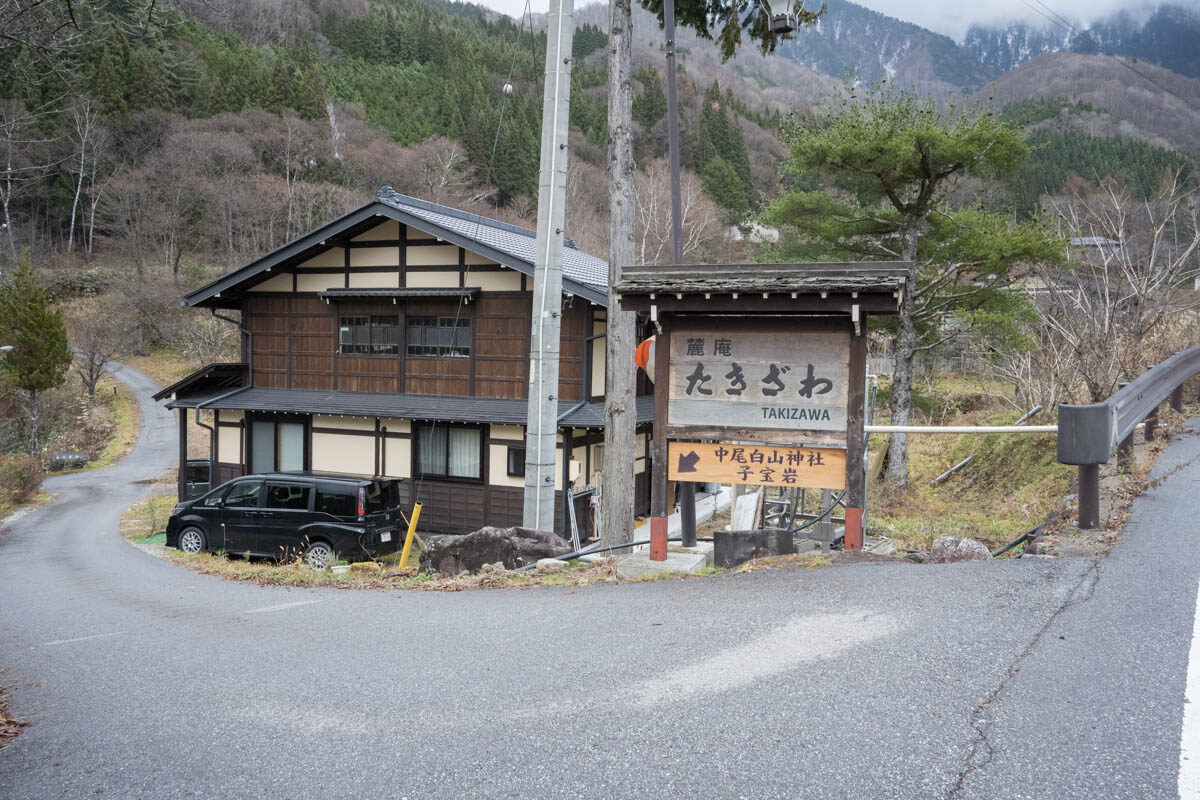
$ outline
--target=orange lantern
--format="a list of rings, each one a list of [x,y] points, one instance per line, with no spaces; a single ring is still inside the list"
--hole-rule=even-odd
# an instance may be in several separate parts
[[[651,336],[646,340],[640,343],[635,350],[635,362],[637,366],[644,370],[651,381],[654,381],[654,350],[655,336]]]

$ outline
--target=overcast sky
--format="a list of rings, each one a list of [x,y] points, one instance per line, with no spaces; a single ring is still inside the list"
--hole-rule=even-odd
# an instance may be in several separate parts
[[[1085,24],[1122,8],[1145,9],[1151,5],[1140,0],[1040,0],[1045,5],[1040,5],[1038,0],[965,0],[859,0],[854,0],[859,4],[897,18],[910,21],[960,40],[969,25],[975,22],[993,23],[1021,19],[1051,25],[1039,12],[1052,17],[1050,9],[1072,22],[1081,21]],[[516,17],[525,9],[525,0],[473,0],[483,5]],[[548,0],[530,0],[530,6],[535,13],[544,13],[548,7]],[[1172,0],[1177,4],[1200,9],[1200,0]],[[585,0],[576,0],[578,7],[593,4]],[[819,0],[810,0],[808,6],[819,7]]]

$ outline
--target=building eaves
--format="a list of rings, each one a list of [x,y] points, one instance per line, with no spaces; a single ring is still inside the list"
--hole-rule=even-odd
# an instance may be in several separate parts
[[[289,265],[302,257],[308,257],[336,245],[328,242],[344,232],[377,216],[387,217],[416,228],[522,273],[532,276],[534,272],[534,232],[517,226],[399,194],[389,187],[379,189],[376,200],[314,230],[186,295],[182,303],[187,306],[236,307],[237,303],[221,294],[237,289],[276,267]],[[563,291],[580,296],[602,306],[607,306],[607,262],[582,252],[569,243],[563,250]]]

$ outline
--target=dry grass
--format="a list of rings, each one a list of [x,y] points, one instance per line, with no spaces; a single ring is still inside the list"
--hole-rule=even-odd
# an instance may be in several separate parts
[[[31,499],[24,503],[14,503],[7,499],[0,497],[0,523],[16,512],[43,506],[49,503],[55,499],[57,495],[47,492],[40,492]],[[0,536],[7,532],[4,528],[0,527]]]
[[[156,494],[142,500],[126,509],[121,516],[120,526],[121,536],[130,541],[141,544],[148,543],[160,543],[165,540],[165,529],[166,523],[177,500],[173,492],[169,494]],[[168,489],[164,484],[162,490]]]
[[[106,376],[97,384],[97,399],[103,401],[110,409],[114,426],[109,442],[98,458],[88,464],[85,469],[95,469],[109,466],[123,459],[131,451],[137,440],[140,428],[141,416],[135,395],[128,387],[110,376]]]
[[[589,563],[573,562],[567,569],[551,572],[528,571],[518,572],[486,565],[479,573],[454,576],[416,572],[401,573],[394,568],[397,555],[381,560],[381,568],[349,572],[341,574],[309,568],[300,560],[282,564],[266,560],[235,558],[209,553],[189,555],[164,548],[164,554],[170,560],[201,574],[265,585],[324,587],[347,589],[401,589],[454,592],[479,589],[522,588],[539,586],[573,588],[596,584],[617,582],[613,562]],[[409,560],[414,563],[419,561],[419,554],[414,553]]]
[[[0,750],[5,747],[18,736],[22,729],[28,725],[27,721],[15,718],[10,713],[8,699],[8,686],[0,685]],[[4,670],[0,668],[0,677],[3,677]]]
[[[993,546],[1004,544],[1043,521],[1049,512],[1059,508],[1070,487],[1073,470],[1056,462],[1056,444],[1054,434],[909,435],[910,482],[908,491],[892,491],[880,480],[872,481],[868,501],[869,533],[887,535],[902,549],[927,550],[937,537],[945,535],[974,538]],[[990,379],[955,375],[934,377],[928,394],[937,404],[929,422],[940,425],[1009,424],[1021,415],[1002,398],[1011,395],[1011,388]],[[929,486],[933,479],[969,455],[973,461],[937,486]],[[886,439],[884,435],[872,435],[869,449],[873,458],[878,459]],[[1044,416],[1033,419],[1033,423],[1047,422]]]
[[[147,374],[164,386],[174,383],[199,369],[201,365],[186,357],[176,350],[170,348],[161,347],[153,349],[148,355],[124,357],[122,361]]]

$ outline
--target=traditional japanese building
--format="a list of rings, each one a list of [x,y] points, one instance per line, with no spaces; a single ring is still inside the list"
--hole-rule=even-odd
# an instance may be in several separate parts
[[[315,470],[401,478],[407,502],[422,501],[422,529],[462,533],[485,525],[521,524],[535,241],[531,230],[401,195],[385,186],[373,201],[187,295],[183,305],[209,309],[217,316],[240,311],[241,363],[208,365],[155,396],[179,411],[181,460],[187,456],[187,415],[212,411],[211,450],[214,483],[254,471]],[[598,486],[602,446],[607,264],[568,243],[564,253],[560,368],[558,490]],[[636,510],[648,511],[651,399],[644,376],[639,376]]]

